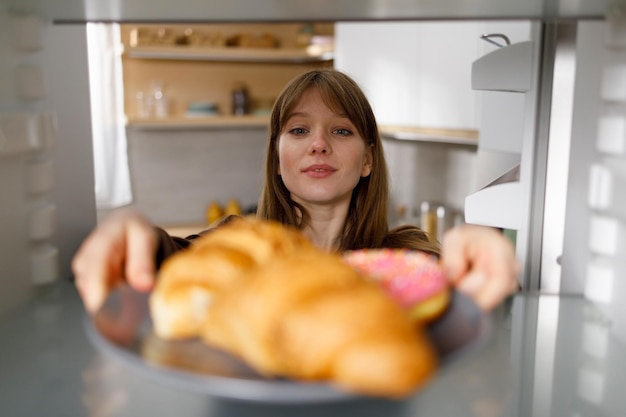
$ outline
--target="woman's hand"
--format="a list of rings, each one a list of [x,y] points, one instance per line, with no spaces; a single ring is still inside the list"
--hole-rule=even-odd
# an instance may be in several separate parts
[[[483,310],[490,310],[497,306],[508,296],[518,290],[519,286],[518,277],[520,270],[513,246],[502,234],[491,228],[478,226],[465,225],[450,230],[444,235],[441,256],[442,264],[448,277],[457,290],[470,296]]]
[[[91,313],[95,313],[103,304],[111,288],[120,282],[127,281],[130,286],[139,291],[147,291],[153,287],[155,278],[155,255],[157,244],[157,235],[153,226],[140,214],[131,210],[118,210],[107,217],[84,241],[74,257],[72,267],[77,287],[86,309]]]

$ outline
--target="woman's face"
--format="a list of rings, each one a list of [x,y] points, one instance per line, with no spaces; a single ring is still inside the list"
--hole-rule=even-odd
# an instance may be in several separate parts
[[[372,162],[371,152],[354,125],[345,115],[337,114],[324,103],[317,89],[311,88],[306,90],[289,116],[280,136],[278,145],[279,163],[279,173],[293,200],[305,206],[316,205],[328,205],[348,203],[354,188],[358,183],[360,178],[370,175]]]

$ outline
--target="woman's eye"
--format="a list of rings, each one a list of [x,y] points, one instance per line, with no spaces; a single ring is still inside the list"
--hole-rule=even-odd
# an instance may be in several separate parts
[[[302,128],[294,128],[290,130],[289,129],[289,134],[290,133],[294,135],[302,135],[306,133],[307,132],[306,129]]]
[[[348,136],[352,134],[352,133],[350,130],[341,128],[335,130],[334,133],[341,136]]]

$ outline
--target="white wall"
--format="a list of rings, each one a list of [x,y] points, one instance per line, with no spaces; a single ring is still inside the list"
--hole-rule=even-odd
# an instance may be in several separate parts
[[[266,128],[252,128],[228,129],[221,130],[215,129],[181,130],[127,130],[133,201],[132,206],[148,216],[155,223],[164,226],[195,224],[200,225],[205,223],[207,206],[214,200],[224,207],[230,199],[236,199],[243,209],[257,204],[261,189],[267,136]]]

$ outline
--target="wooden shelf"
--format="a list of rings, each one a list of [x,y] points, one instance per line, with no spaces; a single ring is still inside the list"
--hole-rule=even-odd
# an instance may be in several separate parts
[[[128,118],[127,127],[131,129],[142,130],[162,130],[225,129],[268,128],[270,119],[268,115],[224,116],[188,117],[182,115],[165,118],[152,118],[148,119],[136,118]],[[394,126],[379,126],[381,136],[385,139],[430,143],[476,147],[478,143],[478,131],[472,130],[440,129]]]
[[[325,62],[334,60],[334,51],[326,47],[318,47],[314,45],[307,48],[257,48],[223,47],[216,48],[208,47],[178,46],[155,46],[129,47],[125,49],[124,55],[130,58],[149,59],[176,60],[209,61],[248,62],[279,63],[292,63],[296,64],[314,62]]]
[[[402,141],[437,143],[452,145],[456,145],[473,147],[477,147],[479,134],[477,130],[447,129],[424,128],[382,125],[379,128],[381,135],[384,139],[390,139]]]
[[[252,128],[266,128],[269,124],[269,115],[248,115],[244,116],[217,116],[197,117],[175,116],[164,118],[152,118],[148,119],[136,118],[129,118],[127,121],[127,127],[132,129],[143,130],[159,130],[182,129],[229,129]]]

